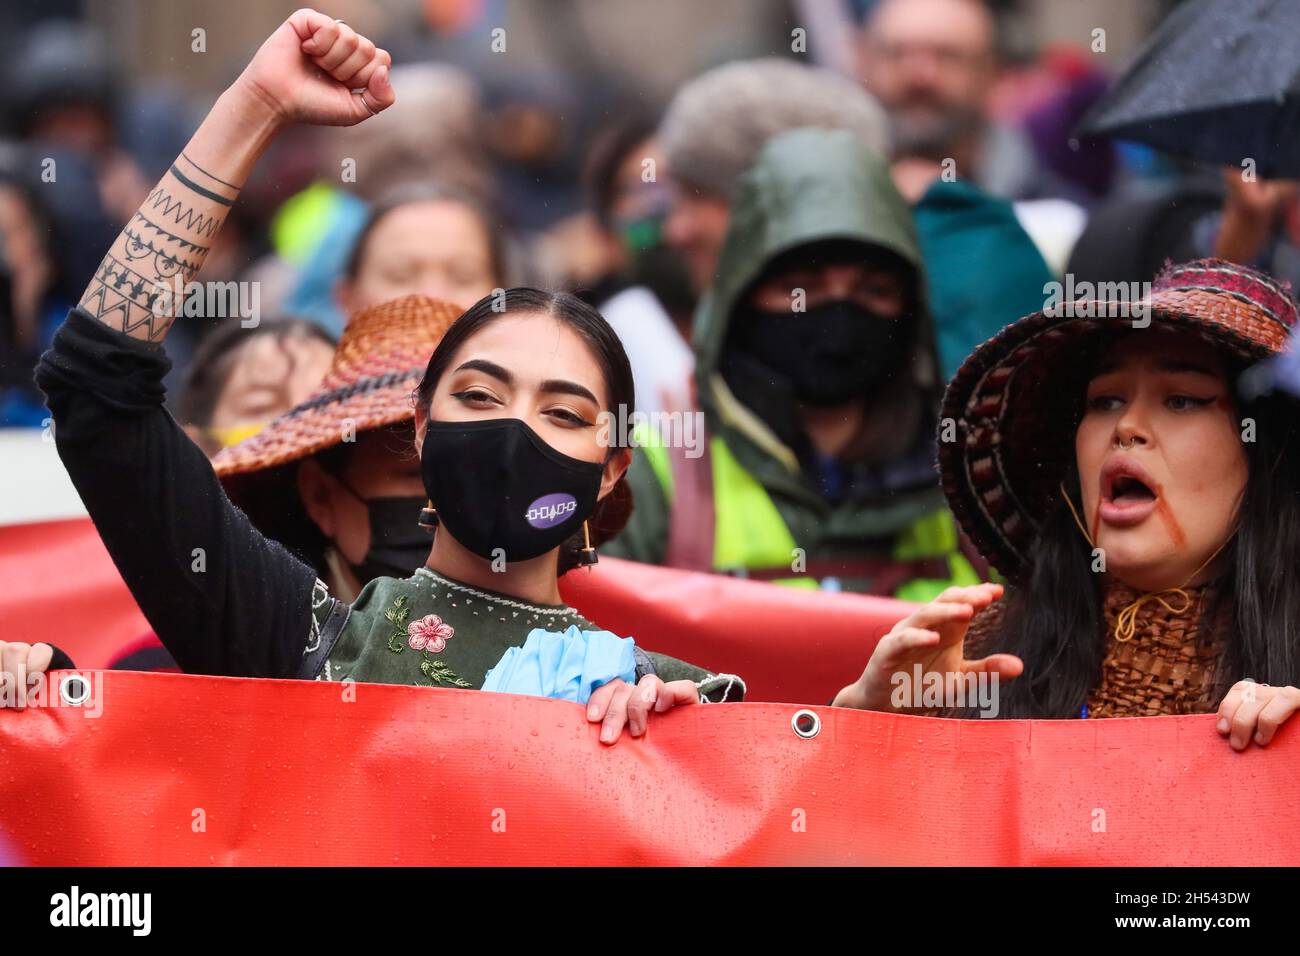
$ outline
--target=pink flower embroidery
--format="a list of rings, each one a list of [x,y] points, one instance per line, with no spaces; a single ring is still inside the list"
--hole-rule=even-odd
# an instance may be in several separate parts
[[[454,635],[453,627],[443,622],[438,615],[431,614],[409,624],[407,628],[409,646],[415,650],[427,650],[434,653],[441,652],[446,647],[446,641]]]

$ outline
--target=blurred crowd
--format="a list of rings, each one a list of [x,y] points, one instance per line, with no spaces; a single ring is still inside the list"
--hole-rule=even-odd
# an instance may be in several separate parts
[[[633,364],[638,412],[705,412],[711,474],[762,478],[770,463],[793,456],[817,493],[781,508],[800,541],[826,505],[883,500],[819,540],[895,537],[911,562],[956,555],[957,543],[933,483],[936,397],[966,355],[1013,319],[1042,307],[1052,281],[1150,281],[1165,263],[1215,254],[1265,267],[1284,280],[1300,273],[1295,189],[1198,168],[1139,146],[1075,138],[1077,123],[1107,88],[1119,63],[1080,42],[1036,47],[1024,38],[1025,4],[951,0],[851,0],[761,5],[751,50],[733,51],[660,97],[578,63],[523,69],[491,54],[493,5],[431,3],[375,32],[396,61],[391,78],[401,106],[353,129],[302,128],[279,140],[253,176],[204,266],[204,282],[256,282],[261,309],[256,328],[211,313],[178,321],[169,341],[168,405],[209,455],[242,442],[318,388],[350,314],[412,292],[465,308],[497,288],[531,284],[573,291],[598,309],[620,336]],[[48,416],[31,370],[114,236],[181,146],[206,103],[187,104],[151,84],[131,84],[111,43],[86,20],[62,17],[29,13],[9,62],[0,157],[0,427],[40,427]],[[745,500],[745,487],[715,487],[714,541],[699,531],[687,491],[700,471],[669,449],[650,449],[631,470],[638,511],[611,551],[642,560],[777,575],[790,561],[785,538],[730,529],[722,499]],[[813,340],[789,326],[794,289],[826,333]],[[929,580],[921,567],[909,567],[898,581]]]

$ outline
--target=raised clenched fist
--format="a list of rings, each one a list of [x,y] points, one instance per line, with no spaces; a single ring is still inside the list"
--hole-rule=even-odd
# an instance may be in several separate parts
[[[262,45],[235,84],[263,103],[279,122],[345,126],[356,124],[392,105],[396,97],[387,77],[392,57],[346,24],[306,7],[293,13]]]

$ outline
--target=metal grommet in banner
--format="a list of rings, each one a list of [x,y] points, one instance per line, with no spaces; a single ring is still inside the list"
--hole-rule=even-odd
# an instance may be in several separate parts
[[[814,738],[819,734],[821,727],[820,717],[811,710],[804,709],[796,712],[792,718],[791,725],[794,732],[797,736],[806,739]]]
[[[60,697],[65,704],[72,706],[80,706],[88,700],[91,692],[90,682],[84,677],[78,674],[67,674],[60,680]]]

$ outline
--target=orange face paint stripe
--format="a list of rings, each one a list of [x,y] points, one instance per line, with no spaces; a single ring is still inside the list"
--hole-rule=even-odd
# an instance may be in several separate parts
[[[1171,507],[1163,495],[1163,490],[1162,486],[1157,485],[1155,489],[1157,497],[1155,510],[1165,527],[1175,547],[1181,548],[1186,545],[1186,536]]]

